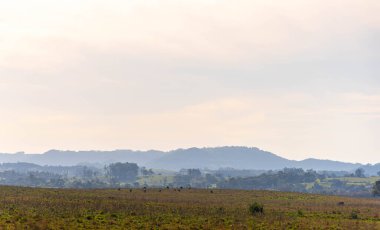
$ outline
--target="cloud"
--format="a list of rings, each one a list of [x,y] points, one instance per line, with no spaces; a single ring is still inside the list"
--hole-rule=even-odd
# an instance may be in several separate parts
[[[123,49],[123,55],[134,58],[150,56],[162,59],[189,61],[193,60],[209,63],[238,65],[244,62],[250,65],[255,62],[262,64],[311,54],[317,57],[330,50],[348,50],[345,52],[354,52],[363,48],[351,45],[360,44],[364,36],[371,36],[369,31],[379,29],[379,20],[376,16],[380,5],[377,1],[328,1],[289,1],[285,4],[281,1],[217,1],[162,1],[158,2],[112,1],[65,1],[60,3],[48,1],[17,1],[5,4],[1,11],[2,18],[0,22],[2,42],[0,46],[2,67],[15,68],[15,67],[43,71],[63,68],[82,59],[83,53],[89,50],[108,52]]]
[[[375,149],[374,133],[379,122],[379,117],[374,116],[373,103],[380,106],[380,99],[373,102],[373,98],[362,100],[351,100],[350,96],[332,94],[325,98],[321,98],[308,94],[290,94],[286,95],[274,95],[270,96],[252,95],[236,98],[228,98],[186,107],[179,110],[127,118],[126,132],[131,133],[127,139],[134,140],[146,140],[148,144],[160,146],[165,149],[170,149],[183,146],[188,147],[195,146],[236,145],[259,146],[282,154],[290,158],[302,159],[312,156],[333,159],[344,159],[352,161],[362,161],[361,156],[357,154],[363,150],[374,161],[379,161]]]
[[[343,159],[362,160],[354,154],[364,151],[368,159],[376,159],[378,145],[374,141],[378,128],[379,52],[380,2],[376,0],[290,1],[243,0],[233,1],[180,1],[168,0],[160,1],[82,0],[54,1],[42,0],[34,1],[18,0],[3,2],[0,12],[0,122],[2,129],[0,149],[43,151],[49,148],[157,148],[167,149],[176,147],[235,144],[252,145],[286,154],[289,158],[302,158],[312,153],[317,157]]]
[[[99,113],[51,110],[47,108],[43,109],[9,111],[1,114],[1,121],[2,131],[0,135],[2,142],[2,148],[8,148],[22,141],[24,148],[42,152],[50,148],[73,149],[106,149],[123,148],[146,149],[154,148],[167,150],[181,147],[204,146],[239,145],[256,146],[279,153],[283,156],[294,159],[302,159],[313,156],[314,157],[364,162],[360,152],[365,152],[367,159],[374,161],[380,161],[376,152],[377,146],[375,138],[379,129],[379,119],[380,95],[350,94],[330,94],[323,97],[311,94],[297,93],[280,94],[267,95],[259,94],[245,94],[235,97],[220,98],[164,111],[132,113]],[[16,151],[21,149],[12,149]]]

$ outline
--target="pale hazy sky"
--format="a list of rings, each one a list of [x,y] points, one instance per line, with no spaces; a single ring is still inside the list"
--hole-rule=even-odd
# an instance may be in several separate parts
[[[380,162],[380,0],[236,0],[232,1],[214,0],[171,1],[113,0],[0,0],[0,152],[43,152],[53,148],[67,150],[157,149],[168,150],[180,147],[236,145],[255,146],[291,159],[301,159],[310,157],[369,163]]]

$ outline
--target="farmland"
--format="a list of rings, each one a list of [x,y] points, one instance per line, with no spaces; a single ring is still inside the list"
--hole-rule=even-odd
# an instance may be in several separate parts
[[[7,229],[137,229],[270,229],[380,229],[380,200],[281,192],[267,191],[216,190],[184,189],[180,191],[172,189],[149,189],[145,192],[141,189],[120,189],[98,189],[88,190],[9,187],[0,187],[0,229]],[[249,205],[254,202],[258,202],[264,205],[264,212],[255,214],[249,213]],[[345,204],[338,205],[339,201]]]

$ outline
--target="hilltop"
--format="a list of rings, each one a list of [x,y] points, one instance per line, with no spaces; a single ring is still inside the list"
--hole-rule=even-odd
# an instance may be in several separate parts
[[[179,149],[167,152],[154,150],[146,151],[121,150],[107,151],[67,151],[53,150],[40,154],[27,154],[23,153],[9,154],[4,153],[0,154],[0,162],[5,163],[25,162],[43,165],[52,165],[71,166],[81,164],[97,164],[100,166],[115,162],[131,162],[136,163],[141,166],[145,166],[150,168],[172,170],[179,170],[183,168],[193,168],[210,169],[227,168],[244,169],[267,170],[276,170],[288,167],[293,167],[307,169],[334,171],[352,171],[360,167],[365,169],[366,173],[374,176],[380,169],[380,164],[372,165],[365,165],[357,163],[349,163],[329,160],[311,159],[307,159],[300,161],[290,160],[273,153],[256,148],[230,146],[226,147]]]

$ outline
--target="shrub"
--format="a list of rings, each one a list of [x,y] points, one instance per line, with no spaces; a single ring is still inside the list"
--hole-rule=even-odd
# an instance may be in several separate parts
[[[297,214],[299,217],[303,217],[304,215],[304,214],[302,210],[298,210],[297,213]]]
[[[249,212],[253,215],[257,214],[261,213],[259,214],[263,213],[264,209],[264,208],[263,204],[262,204],[255,202],[249,206]]]
[[[359,219],[358,212],[359,211],[352,211],[350,214],[350,219]]]

